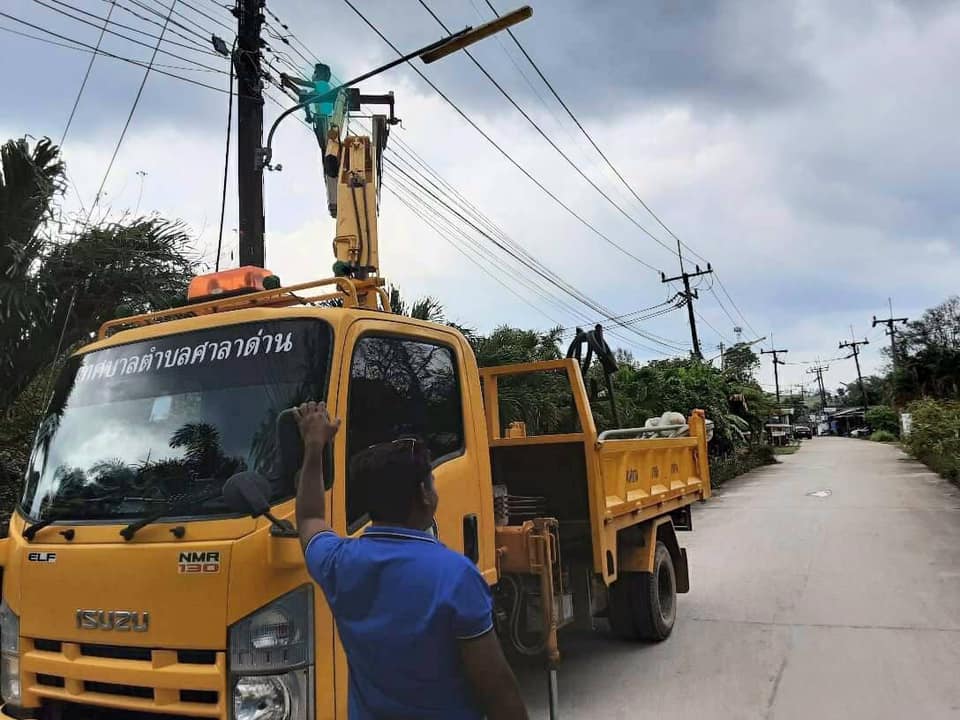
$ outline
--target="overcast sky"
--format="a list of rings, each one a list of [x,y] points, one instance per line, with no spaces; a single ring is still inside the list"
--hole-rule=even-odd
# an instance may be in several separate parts
[[[734,338],[737,324],[747,340],[763,334],[790,352],[780,373],[783,386],[812,380],[802,362],[838,357],[838,340],[870,337],[862,362],[867,373],[882,366],[883,328],[870,329],[872,315],[886,315],[889,296],[896,315],[914,316],[957,290],[960,99],[954,89],[960,69],[960,4],[933,0],[859,0],[654,2],[551,0],[534,4],[534,17],[514,31],[530,55],[634,189],[680,238],[718,271],[702,281],[697,309],[705,355]],[[394,128],[391,147],[409,147],[543,265],[619,316],[661,302],[677,289],[573,218],[525,177],[406,66],[362,84],[364,93],[394,91],[402,127]],[[151,73],[105,188],[104,207],[182,218],[197,236],[198,250],[212,263],[217,242],[228,95]],[[386,191],[381,199],[381,270],[409,296],[434,295],[454,319],[483,331],[502,323],[543,329],[599,317],[581,305],[581,315],[532,293],[505,273],[516,264],[502,253],[491,278]],[[537,179],[610,240],[654,268],[676,275],[678,259],[637,228],[573,170],[462,54],[421,69],[478,125]],[[274,159],[285,169],[267,175],[267,265],[289,283],[329,275],[334,227],[327,213],[316,141],[306,126],[291,120],[279,129]],[[0,138],[47,135],[59,141],[91,55],[0,31],[0,66],[5,67]],[[144,74],[143,68],[101,56],[97,58],[62,151],[72,183],[66,199],[68,209],[90,206]],[[549,137],[633,219],[672,248],[673,240],[610,173],[506,36],[477,45],[474,55]],[[269,7],[308,49],[346,79],[391,59],[394,53],[340,0],[271,0]],[[179,0],[165,38],[188,47],[165,43],[156,61],[167,71],[226,90],[226,59],[199,51],[211,30],[232,43],[233,17],[217,0]],[[92,46],[112,0],[4,0],[2,12]],[[101,48],[122,57],[148,61],[169,0],[115,0],[111,28],[145,45],[107,34]],[[352,0],[397,47],[408,50],[435,40],[444,32],[417,0]],[[665,347],[621,328],[614,342],[645,360],[675,354],[690,341],[684,309],[636,326],[671,343]],[[491,18],[486,0],[427,0],[451,29]],[[236,265],[236,180],[231,162],[222,265]],[[831,389],[856,377],[852,360],[832,360],[826,382]],[[306,72],[307,63],[269,31],[267,42]],[[0,15],[0,27],[62,41]],[[769,356],[764,356],[762,382],[773,383]],[[279,108],[267,102],[267,123]],[[386,170],[388,191],[396,175]]]

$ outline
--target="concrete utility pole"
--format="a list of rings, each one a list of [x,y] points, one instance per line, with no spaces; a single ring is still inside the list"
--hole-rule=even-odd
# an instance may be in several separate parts
[[[826,401],[826,396],[823,378],[823,373],[829,370],[829,366],[817,365],[807,370],[807,373],[816,374],[817,378],[819,392],[821,400],[821,414],[825,413]]]
[[[264,235],[263,168],[261,160],[263,127],[263,101],[261,73],[261,31],[264,21],[263,12],[264,0],[237,0],[233,12],[238,22],[236,46],[233,56],[237,79],[238,190],[239,212],[239,264],[263,267],[265,262]]]
[[[865,339],[862,341],[840,342],[838,346],[840,350],[849,348],[852,352],[852,356],[855,360],[864,413],[868,411],[868,401],[863,383],[859,360],[859,347],[870,343]]]
[[[681,293],[686,298],[693,350],[694,355],[699,359],[703,358],[699,343],[693,304],[693,300],[699,297],[698,292],[690,288],[690,279],[714,273],[709,262],[706,270],[701,270],[699,265],[695,265],[696,271],[688,274],[684,269],[681,247],[678,239],[678,253],[681,271],[680,275],[668,278],[665,273],[661,273],[662,283],[669,283],[678,280],[682,280],[685,290]]]
[[[718,344],[717,348],[720,352],[720,366],[721,370],[724,370],[725,359],[724,354],[725,350],[725,346],[722,341]]]
[[[879,319],[873,315],[872,327],[876,327],[879,323],[887,326],[885,333],[890,337],[891,349],[891,357],[893,368],[896,369],[897,365],[897,354],[895,324],[899,323],[904,324],[909,320],[905,317],[901,318],[894,318],[892,310],[892,300],[888,297],[888,301],[890,312],[890,316],[885,319]]]
[[[761,349],[761,354],[771,354],[773,357],[773,365],[775,376],[776,400],[777,398],[778,411],[779,413],[780,397],[780,390],[777,366],[785,364],[785,361],[779,360],[778,355],[788,353],[788,349],[773,349],[768,351]]]

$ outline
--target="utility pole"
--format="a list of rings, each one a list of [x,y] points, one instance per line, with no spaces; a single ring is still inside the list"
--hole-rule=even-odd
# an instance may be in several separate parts
[[[682,294],[686,298],[693,350],[693,354],[699,359],[703,358],[701,351],[697,332],[693,301],[699,297],[698,292],[690,288],[690,279],[713,273],[711,263],[707,264],[707,270],[701,270],[699,265],[695,265],[695,272],[687,273],[684,269],[681,247],[678,239],[678,255],[680,263],[681,274],[677,276],[668,278],[665,273],[661,273],[662,283],[669,283],[681,279],[685,288]]]
[[[862,341],[840,342],[838,346],[840,350],[849,348],[852,352],[852,356],[855,360],[859,385],[864,412],[868,411],[868,403],[866,394],[863,383],[859,360],[859,347],[870,343],[865,339]]]
[[[823,373],[829,370],[829,366],[817,365],[807,370],[807,373],[816,374],[817,378],[819,392],[821,400],[821,414],[825,414],[826,398],[825,388],[823,380]]]
[[[720,341],[717,348],[720,352],[720,366],[721,370],[724,370],[725,358],[724,356],[725,348],[723,341]]]
[[[891,349],[891,359],[894,370],[896,370],[897,364],[897,354],[895,325],[898,323],[905,324],[909,319],[905,317],[901,318],[894,318],[892,310],[892,300],[888,297],[888,301],[890,312],[890,316],[885,319],[879,319],[874,315],[871,328],[881,324],[888,326],[885,334],[890,337]]]
[[[239,210],[239,264],[263,267],[265,262],[262,144],[263,126],[263,101],[261,73],[261,31],[264,20],[262,10],[265,0],[237,0],[233,12],[238,22],[236,45],[233,58],[237,79],[238,192]]]
[[[780,395],[780,390],[777,365],[785,364],[785,361],[779,360],[778,355],[788,353],[788,349],[773,349],[768,351],[761,349],[761,354],[771,354],[773,357],[773,365],[775,376],[776,400],[777,398],[778,412],[781,400]]]

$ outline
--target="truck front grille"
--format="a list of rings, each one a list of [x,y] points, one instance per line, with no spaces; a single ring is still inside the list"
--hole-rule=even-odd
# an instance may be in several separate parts
[[[226,680],[226,660],[224,652],[204,650],[171,650],[109,645],[71,643],[44,639],[23,639],[22,676],[25,691],[47,701],[56,701],[61,708],[86,707],[92,713],[82,717],[117,717],[144,718],[154,714],[195,718],[215,718],[225,716]]]

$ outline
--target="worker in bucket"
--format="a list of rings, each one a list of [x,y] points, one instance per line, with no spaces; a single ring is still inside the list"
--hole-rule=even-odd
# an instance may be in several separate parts
[[[429,530],[439,501],[432,475],[429,449],[413,437],[375,445],[355,455],[350,465],[350,479],[366,499],[372,524],[356,539],[337,536],[327,519],[322,467],[324,448],[338,432],[340,419],[331,419],[324,403],[307,402],[295,410],[305,449],[296,502],[296,519],[309,573],[322,589],[332,611],[350,665],[348,711],[350,720],[381,718],[526,720],[527,714],[514,676],[504,657],[494,629],[492,596],[486,582],[470,559],[443,546]]]

